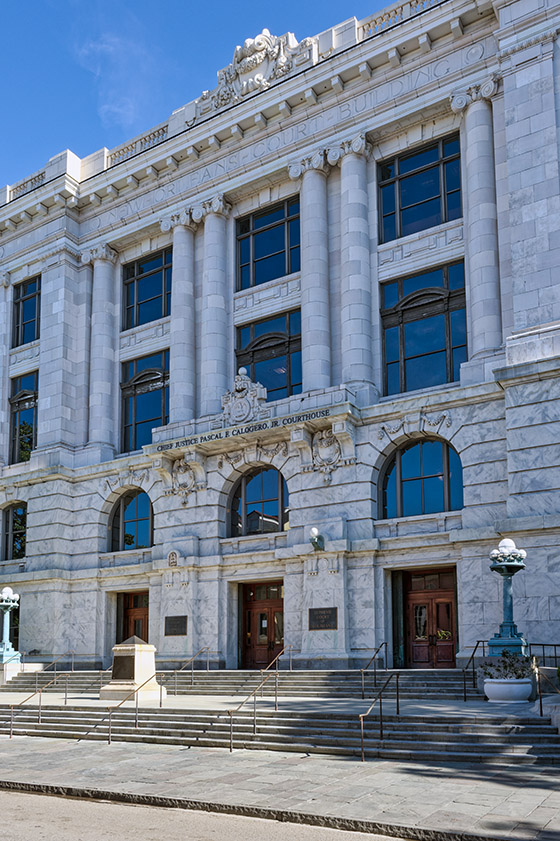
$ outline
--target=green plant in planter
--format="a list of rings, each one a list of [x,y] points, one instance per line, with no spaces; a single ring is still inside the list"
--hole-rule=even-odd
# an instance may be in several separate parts
[[[501,656],[493,663],[488,662],[481,665],[480,669],[485,678],[494,679],[522,679],[531,678],[535,670],[535,663],[533,658],[517,654],[504,649]]]

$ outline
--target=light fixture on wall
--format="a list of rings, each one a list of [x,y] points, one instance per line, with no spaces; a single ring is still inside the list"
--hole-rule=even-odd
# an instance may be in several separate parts
[[[324,550],[324,538],[316,527],[312,527],[310,531],[310,536],[309,540],[315,551],[320,551]]]

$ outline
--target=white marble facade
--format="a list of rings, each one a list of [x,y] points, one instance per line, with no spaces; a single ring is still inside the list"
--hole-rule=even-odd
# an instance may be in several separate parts
[[[116,150],[103,149],[81,160],[68,151],[50,160],[43,170],[0,192],[0,506],[28,503],[26,559],[0,563],[0,580],[21,594],[20,648],[45,653],[74,650],[107,663],[115,642],[117,593],[149,590],[149,640],[163,662],[180,662],[205,645],[222,666],[238,667],[240,583],[283,579],[285,635],[298,665],[360,665],[384,639],[393,659],[392,570],[456,567],[459,658],[496,631],[501,615],[501,584],[489,568],[488,553],[505,535],[527,550],[527,570],[514,579],[515,619],[531,642],[560,642],[560,204],[558,111],[560,5],[557,0],[432,0],[388,9],[363,21],[350,20],[298,43],[292,34],[277,38],[266,33],[238,48],[215,88],[172,114],[168,121]],[[383,397],[379,284],[464,258],[469,352],[458,382]],[[455,132],[460,134],[463,212],[457,219],[384,243],[379,243],[377,162]],[[221,398],[234,385],[236,326],[299,307],[302,321],[303,393],[270,403],[255,402],[247,422],[223,419]],[[463,510],[379,520],[379,472],[399,444],[428,436],[450,442],[462,460],[464,487]],[[301,202],[302,270],[236,293],[235,220],[297,193]],[[125,361],[170,348],[170,424],[153,430],[152,444],[128,455],[120,452],[120,364]],[[228,537],[226,510],[235,482],[249,468],[270,464],[282,472],[290,492],[290,530],[264,536]],[[122,331],[122,265],[169,246],[174,250],[171,315]],[[154,544],[150,549],[109,552],[108,523],[117,500],[129,487],[146,490],[154,508]],[[37,444],[28,463],[9,464],[9,381],[38,370]],[[41,275],[41,338],[14,348],[10,347],[14,286],[35,275]],[[311,607],[338,607],[337,631],[309,631],[306,615]],[[164,636],[164,616],[188,615],[187,636]],[[308,540],[312,525],[324,536],[324,551],[315,551]]]

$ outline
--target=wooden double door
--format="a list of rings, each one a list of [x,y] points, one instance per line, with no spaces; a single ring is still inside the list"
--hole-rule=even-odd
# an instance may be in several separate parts
[[[123,640],[129,639],[130,637],[135,636],[147,643],[148,639],[149,605],[149,595],[148,591],[123,593],[122,631],[121,635]]]
[[[443,570],[412,573],[407,576],[405,595],[405,606],[407,641],[407,667],[412,668],[455,668],[456,639],[455,596],[455,570]]]
[[[283,582],[279,581],[250,583],[242,585],[242,638],[240,666],[247,669],[266,668],[282,650],[284,643]]]

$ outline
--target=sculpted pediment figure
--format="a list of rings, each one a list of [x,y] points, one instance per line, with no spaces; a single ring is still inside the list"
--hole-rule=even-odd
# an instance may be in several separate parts
[[[264,416],[267,392],[266,388],[259,383],[253,383],[247,374],[247,370],[242,366],[235,377],[233,389],[225,393],[222,398],[223,418],[223,426],[225,427],[260,419]]]

